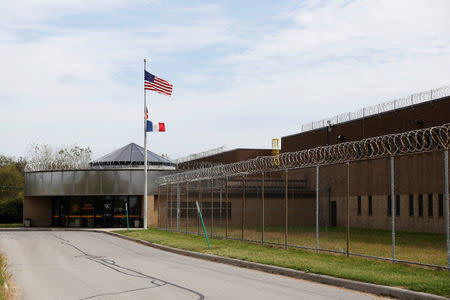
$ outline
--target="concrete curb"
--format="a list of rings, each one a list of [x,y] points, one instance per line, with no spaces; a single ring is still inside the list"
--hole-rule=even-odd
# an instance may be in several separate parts
[[[219,256],[195,252],[171,247],[153,243],[123,235],[112,232],[104,231],[90,230],[92,231],[106,234],[162,250],[182,255],[235,266],[246,268],[279,275],[321,283],[372,294],[380,296],[389,297],[400,299],[421,299],[440,300],[449,299],[440,296],[393,287],[379,285],[332,277],[333,276],[322,275],[280,267],[268,265]]]

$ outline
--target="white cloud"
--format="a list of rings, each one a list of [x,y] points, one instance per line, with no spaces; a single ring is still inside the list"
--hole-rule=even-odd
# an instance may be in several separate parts
[[[94,1],[86,0],[66,0],[62,1],[56,0],[15,0],[13,1],[2,1],[0,4],[0,18],[3,24],[19,23],[24,24],[35,24],[41,21],[45,21],[57,19],[68,15],[101,12],[107,12],[136,5],[140,1],[134,0],[98,0]]]
[[[173,158],[223,145],[231,147],[270,147],[270,139],[298,132],[301,124],[434,87],[450,83],[450,69],[443,67],[450,62],[450,4],[446,1],[304,1],[298,9],[276,16],[284,25],[254,24],[225,15],[219,4],[190,8],[180,8],[181,14],[193,14],[188,21],[156,24],[149,20],[137,26],[94,28],[60,27],[45,22],[74,12],[85,13],[100,12],[103,1],[97,3],[44,1],[32,7],[36,15],[20,11],[21,2],[9,5],[0,16],[11,15],[0,33],[0,94],[1,110],[0,131],[6,134],[0,152],[24,153],[26,143],[44,141],[53,144],[77,144],[90,146],[100,155],[131,141],[142,143],[142,57],[152,57],[152,63],[163,70],[161,75],[175,83],[175,94],[170,100],[149,93],[152,114],[167,125],[169,131],[163,135],[151,135],[150,148],[158,153],[167,153]],[[114,1],[108,7],[117,14],[128,2]],[[34,31],[43,34],[33,39],[24,39],[22,35]],[[124,70],[133,77],[125,80],[120,74]],[[161,62],[167,63],[169,70],[162,68]]]

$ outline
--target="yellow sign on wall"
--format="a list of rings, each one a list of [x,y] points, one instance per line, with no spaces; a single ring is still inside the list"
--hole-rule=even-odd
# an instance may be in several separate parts
[[[273,164],[277,166],[281,165],[280,164],[279,155],[280,150],[279,143],[279,139],[272,139],[272,156],[274,156],[273,160]]]

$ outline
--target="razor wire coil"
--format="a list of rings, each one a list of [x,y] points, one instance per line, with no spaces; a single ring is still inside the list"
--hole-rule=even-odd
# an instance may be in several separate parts
[[[234,163],[214,166],[206,168],[182,172],[157,178],[157,183],[163,185],[176,183],[245,175],[287,169],[294,169],[312,167],[319,165],[328,165],[363,160],[368,160],[386,157],[437,151],[449,148],[450,140],[450,122],[443,125],[400,133],[367,138],[357,141],[345,142],[333,145],[325,146],[293,152],[288,152],[280,154],[276,156],[263,156],[248,160]]]

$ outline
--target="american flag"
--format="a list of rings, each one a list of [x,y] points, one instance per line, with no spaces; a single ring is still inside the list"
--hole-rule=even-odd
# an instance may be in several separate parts
[[[173,85],[169,83],[169,82],[158,77],[146,71],[145,72],[145,90],[149,90],[158,92],[158,93],[166,95],[171,96],[173,87]]]

